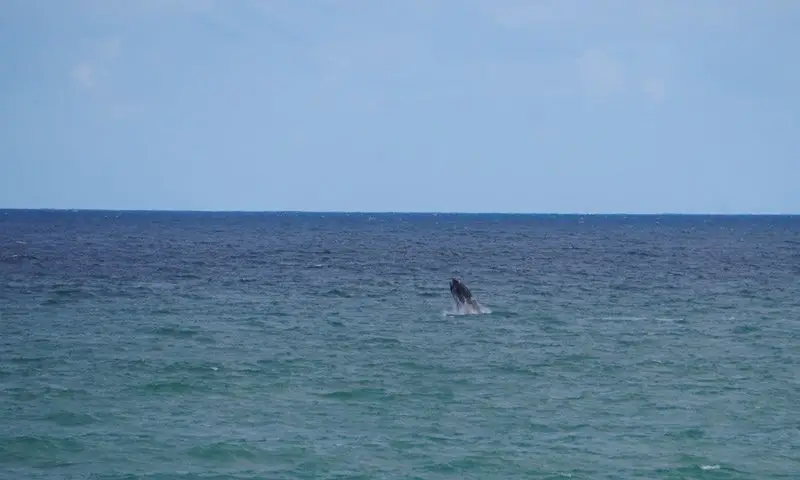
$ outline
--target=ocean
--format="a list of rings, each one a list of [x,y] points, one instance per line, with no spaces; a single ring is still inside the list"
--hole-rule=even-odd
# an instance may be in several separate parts
[[[800,465],[800,216],[703,216],[230,213],[0,210],[0,478],[14,479],[799,479]],[[476,315],[455,315],[448,284],[452,276],[461,279],[487,311]]]

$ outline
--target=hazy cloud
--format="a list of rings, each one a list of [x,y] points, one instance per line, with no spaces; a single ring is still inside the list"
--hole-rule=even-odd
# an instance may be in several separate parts
[[[77,62],[70,71],[70,77],[75,84],[83,88],[90,89],[97,87],[102,81],[109,77],[108,65],[121,55],[121,41],[119,37],[112,37],[99,40],[90,41],[88,46],[82,49],[83,51],[79,56],[84,58]]]
[[[648,98],[656,102],[660,102],[665,100],[667,93],[665,81],[657,78],[653,78],[644,81],[641,86],[643,92]]]
[[[74,83],[79,86],[88,89],[93,88],[97,85],[99,73],[94,65],[87,63],[82,63],[77,65],[71,70],[70,75],[71,78]]]
[[[606,97],[620,92],[625,87],[625,81],[623,67],[617,59],[609,53],[600,49],[589,49],[580,55],[577,62],[578,66],[578,74],[580,81],[584,88],[585,92],[594,97]]]
[[[110,15],[126,17],[148,15],[161,15],[207,13],[217,7],[217,0],[138,0],[134,1],[128,0],[81,0],[80,4],[84,11],[90,14]]]

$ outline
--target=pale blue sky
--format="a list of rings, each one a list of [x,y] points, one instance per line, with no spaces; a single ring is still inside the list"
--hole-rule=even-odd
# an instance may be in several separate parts
[[[402,0],[253,1],[249,0],[0,0],[0,207],[233,210],[553,212],[800,213],[800,27],[800,0]]]

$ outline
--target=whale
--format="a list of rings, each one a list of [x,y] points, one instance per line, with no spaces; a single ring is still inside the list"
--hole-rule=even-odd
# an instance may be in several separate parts
[[[477,313],[481,311],[481,307],[468,288],[464,283],[453,277],[450,282],[450,291],[457,308],[460,312],[465,310]]]

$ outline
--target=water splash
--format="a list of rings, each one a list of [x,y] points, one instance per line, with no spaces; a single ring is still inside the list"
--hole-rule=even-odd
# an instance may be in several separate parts
[[[492,310],[484,306],[475,299],[474,305],[466,304],[454,304],[452,308],[443,312],[443,316],[453,316],[472,315],[491,314]]]

